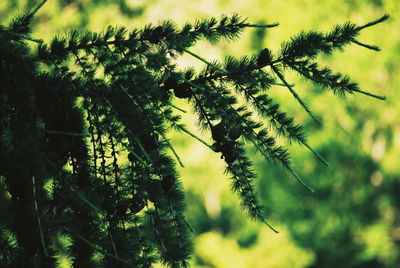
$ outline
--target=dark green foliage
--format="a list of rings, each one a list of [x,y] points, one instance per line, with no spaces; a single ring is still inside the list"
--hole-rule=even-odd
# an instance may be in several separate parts
[[[280,108],[269,95],[268,89],[273,86],[286,86],[307,112],[312,113],[284,77],[284,68],[291,68],[310,80],[339,94],[363,92],[343,74],[335,74],[328,68],[319,68],[314,59],[320,53],[330,53],[352,42],[373,49],[355,40],[360,30],[385,20],[387,16],[360,27],[350,23],[338,26],[331,33],[304,32],[284,44],[278,54],[266,49],[255,55],[238,59],[229,56],[223,63],[211,63],[187,50],[202,38],[214,43],[223,38],[230,40],[237,38],[240,32],[249,27],[266,28],[278,25],[252,25],[237,15],[201,20],[178,29],[170,20],[157,26],[149,25],[141,30],[109,27],[102,33],[72,31],[64,36],[55,37],[48,45],[29,37],[32,18],[38,9],[16,18],[8,26],[0,28],[0,163],[1,209],[0,234],[0,266],[43,267],[54,267],[60,249],[56,241],[61,237],[67,237],[71,242],[64,252],[73,260],[74,267],[149,267],[157,261],[172,267],[186,267],[192,250],[189,225],[184,216],[184,193],[169,150],[180,161],[166,134],[172,128],[188,134],[222,155],[227,165],[226,172],[230,174],[232,190],[238,194],[244,209],[250,217],[265,223],[261,206],[257,200],[253,185],[256,175],[246,154],[245,143],[249,143],[268,159],[280,164],[311,190],[292,170],[288,151],[275,140],[278,135],[305,145],[322,159],[308,144],[302,128]],[[208,130],[214,142],[212,146],[187,130],[173,109],[180,110],[171,103],[174,97],[185,99],[191,104],[198,117],[200,128]],[[174,55],[188,53],[207,64],[203,71],[179,70],[174,63]],[[26,43],[31,41],[40,43],[30,47]],[[266,120],[254,119],[254,112]]]

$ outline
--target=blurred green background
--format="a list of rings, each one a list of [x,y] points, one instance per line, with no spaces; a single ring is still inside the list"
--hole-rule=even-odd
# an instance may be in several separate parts
[[[360,25],[389,12],[391,19],[383,24],[363,31],[359,41],[377,45],[383,50],[378,53],[354,45],[330,57],[320,57],[320,61],[339,71],[349,74],[364,90],[387,96],[387,101],[375,100],[362,95],[349,96],[343,100],[304,81],[294,74],[289,73],[288,78],[323,122],[322,128],[312,121],[284,88],[272,88],[271,93],[297,122],[304,125],[310,144],[328,160],[331,166],[325,167],[306,149],[295,144],[288,145],[292,154],[294,168],[317,192],[310,195],[283,169],[264,160],[261,156],[254,154],[253,159],[259,177],[256,183],[259,196],[265,209],[266,219],[281,232],[276,235],[264,225],[249,221],[241,210],[236,196],[229,191],[229,183],[224,173],[224,162],[202,145],[185,136],[174,133],[170,135],[186,167],[180,170],[181,178],[186,190],[187,218],[194,229],[195,251],[191,263],[195,267],[400,267],[400,104],[397,88],[400,82],[400,0],[255,0],[241,1],[219,0],[187,1],[166,0],[49,0],[37,16],[34,37],[50,40],[52,36],[73,29],[101,31],[107,25],[123,25],[128,28],[141,27],[147,23],[156,23],[165,19],[173,19],[178,25],[201,18],[236,12],[255,23],[268,23],[279,22],[280,26],[267,31],[252,29],[245,31],[240,39],[232,43],[222,42],[214,46],[202,41],[193,50],[209,60],[252,53],[265,47],[277,50],[281,42],[302,30],[312,29],[326,31],[336,24],[349,20]],[[13,15],[38,5],[40,0],[1,0],[0,5],[0,24],[7,23]],[[181,66],[200,66],[199,61],[184,55],[179,62]],[[183,114],[184,120],[195,131],[193,115]],[[178,104],[185,108],[185,103]]]

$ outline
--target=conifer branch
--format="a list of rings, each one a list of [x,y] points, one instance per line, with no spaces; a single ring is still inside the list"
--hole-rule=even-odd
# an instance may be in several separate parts
[[[275,140],[271,137],[267,135],[268,131],[263,130],[258,133],[255,132],[252,124],[245,120],[240,115],[239,118],[246,127],[242,130],[245,136],[266,159],[276,160],[282,164],[305,188],[311,192],[315,191],[309,186],[294,172],[290,166],[289,161],[289,157],[287,152],[283,147],[277,146]],[[205,95],[209,92],[200,86],[193,83],[189,83],[192,85],[202,90],[203,94]],[[205,113],[204,108],[200,105],[199,105],[201,113]],[[230,107],[235,115],[236,110],[229,104]],[[211,127],[210,120],[205,117],[209,126]],[[194,96],[198,104],[199,100]]]
[[[328,166],[329,165],[326,161],[318,152],[308,145],[306,138],[301,127],[293,124],[293,118],[287,118],[285,114],[279,111],[279,105],[273,103],[266,95],[262,95],[254,96],[253,91],[245,88],[240,85],[238,85],[243,93],[250,104],[254,106],[257,111],[262,115],[268,117],[269,121],[276,131],[289,139],[293,139],[307,147],[321,162]]]
[[[243,208],[247,210],[249,216],[265,224],[275,233],[279,233],[276,229],[271,226],[263,217],[261,208],[258,203],[254,192],[254,188],[251,180],[255,178],[255,174],[248,169],[249,164],[247,160],[243,157],[239,157],[238,164],[241,174],[237,174],[237,168],[233,166],[235,164],[229,164],[227,169],[233,176],[234,181],[232,185],[233,190],[238,193],[241,199]]]
[[[319,70],[317,63],[313,63],[308,65],[308,61],[302,62],[289,62],[289,61],[285,63],[291,68],[296,71],[303,76],[309,79],[315,83],[323,86],[323,87],[332,89],[335,94],[343,95],[347,92],[353,94],[351,93],[356,92],[378,99],[383,100],[387,97],[374,94],[364,91],[359,88],[357,84],[350,82],[349,76],[345,76],[339,73],[334,74],[327,66]]]
[[[329,164],[325,161],[327,160],[323,159],[321,155],[307,144],[302,134],[298,133],[294,133],[294,137],[301,143],[307,147],[310,151],[312,151],[321,162],[328,166]],[[185,49],[182,49],[186,52],[191,55],[207,64],[207,65],[212,67],[221,72],[225,72],[228,73],[224,70],[223,70],[214,64],[211,63],[199,56]],[[261,105],[257,106],[258,102],[254,97],[255,96],[249,95],[252,99],[253,103],[263,111],[265,111],[264,107]],[[291,133],[286,127],[286,125],[280,123],[280,126],[287,131],[291,138],[293,133]],[[194,84],[190,81],[185,81],[198,88],[200,88],[198,86]],[[271,120],[276,120],[276,118],[272,116]],[[288,85],[290,89],[294,85]],[[276,84],[278,83],[269,82],[272,84]],[[285,86],[286,86],[287,83],[286,81],[286,84],[281,84]],[[293,130],[295,127],[290,126]],[[268,111],[267,113],[263,113],[269,115]],[[243,89],[243,87],[239,85],[242,89]],[[277,128],[280,129],[282,128]]]
[[[5,186],[17,208],[16,215],[30,224],[28,231],[37,224],[41,240],[32,243],[19,227],[10,233],[14,241],[4,237],[5,248],[25,257],[12,263],[0,259],[0,266],[34,266],[38,263],[56,264],[57,249],[47,246],[55,241],[47,228],[52,224],[52,233],[68,234],[73,242],[67,256],[74,260],[73,266],[89,267],[101,264],[107,266],[123,265],[149,268],[156,260],[170,267],[186,267],[192,249],[189,231],[193,231],[184,215],[184,195],[176,169],[176,162],[184,166],[167,136],[171,129],[185,133],[221,155],[232,182],[232,189],[238,196],[244,209],[252,219],[258,220],[277,232],[265,219],[253,185],[256,175],[244,149],[245,144],[250,144],[268,160],[279,164],[310,192],[315,191],[303,181],[292,168],[290,156],[286,148],[277,143],[278,136],[300,143],[311,151],[326,165],[325,161],[308,143],[302,128],[275,103],[268,91],[274,85],[286,87],[305,110],[316,120],[314,114],[287,81],[283,69],[288,67],[311,81],[340,95],[357,92],[379,99],[386,98],[362,90],[347,76],[325,67],[320,68],[315,61],[320,54],[330,54],[352,43],[378,51],[376,46],[362,43],[355,39],[361,30],[387,20],[387,15],[361,26],[349,22],[335,27],[328,33],[314,31],[302,32],[289,40],[275,53],[266,48],[254,55],[240,58],[227,57],[224,61],[209,61],[204,57],[192,52],[191,47],[202,38],[214,44],[221,39],[235,40],[245,28],[271,28],[279,24],[251,24],[237,14],[215,18],[197,20],[178,29],[171,20],[128,32],[124,27],[109,27],[101,33],[87,32],[81,35],[75,30],[52,39],[49,43],[30,37],[33,17],[47,0],[43,0],[35,9],[13,19],[7,27],[0,26],[0,54],[4,55],[0,67],[2,90],[0,94],[0,141],[5,165],[0,167],[0,177],[5,178]],[[175,97],[184,99],[194,108],[200,129],[208,131],[213,141],[211,146],[200,136],[190,132],[173,110],[185,111],[171,103]],[[191,68],[180,70],[175,63],[175,58],[186,53],[206,64],[202,71]],[[22,172],[20,167],[34,167],[35,176],[40,176],[45,184],[47,178],[54,178],[52,191],[45,187]],[[19,193],[33,193],[34,208],[28,203],[32,202]],[[27,42],[37,43],[36,51],[30,52]],[[38,200],[37,187],[44,191]],[[95,252],[99,252],[100,260],[93,258]],[[38,201],[42,209],[45,213],[39,214]],[[171,157],[166,152],[168,148],[172,151]]]

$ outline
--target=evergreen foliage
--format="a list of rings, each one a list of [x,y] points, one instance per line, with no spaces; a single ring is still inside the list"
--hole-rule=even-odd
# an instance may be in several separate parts
[[[316,60],[318,54],[330,54],[350,44],[356,44],[375,51],[377,47],[361,43],[356,38],[360,31],[386,20],[388,15],[360,27],[350,22],[336,26],[329,34],[313,31],[303,32],[284,43],[279,51],[273,52],[267,48],[254,55],[209,62],[188,49],[204,38],[214,44],[222,39],[235,40],[245,28],[270,28],[278,25],[255,25],[236,15],[201,20],[178,27],[171,21],[128,31],[125,27],[109,27],[101,33],[72,31],[63,36],[58,36],[47,44],[30,36],[32,21],[41,4],[31,12],[17,17],[7,26],[0,26],[0,156],[1,204],[0,237],[1,241],[0,262],[1,267],[54,267],[61,253],[70,256],[75,267],[115,266],[120,267],[149,267],[156,261],[172,267],[186,267],[192,250],[189,225],[184,216],[184,193],[174,165],[181,163],[166,134],[173,129],[189,135],[222,156],[226,164],[226,172],[230,174],[232,190],[238,194],[243,208],[251,218],[268,224],[265,220],[253,186],[255,175],[251,162],[246,154],[245,145],[250,144],[268,160],[278,163],[309,190],[314,191],[292,170],[288,151],[275,140],[278,136],[303,145],[312,151],[322,162],[326,163],[318,153],[309,146],[301,125],[297,125],[270,96],[268,89],[273,86],[285,87],[313,119],[318,120],[285,76],[285,70],[292,69],[307,79],[339,95],[361,93],[381,99],[382,97],[363,91],[345,75],[333,71],[328,67],[320,67]],[[214,143],[210,144],[192,133],[180,121],[180,108],[173,105],[173,98],[186,99],[197,115],[200,128],[208,132]],[[192,68],[180,70],[175,63],[176,58],[185,53],[194,56],[206,65],[200,72]],[[59,240],[68,241],[66,249]]]

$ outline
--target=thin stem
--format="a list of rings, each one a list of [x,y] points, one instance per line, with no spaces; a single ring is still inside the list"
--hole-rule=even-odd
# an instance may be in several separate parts
[[[271,67],[274,72],[279,78],[286,86],[289,90],[291,93],[304,109],[311,117],[312,119],[320,125],[321,125],[321,123],[312,112],[308,107],[307,105],[301,98],[288,82],[286,80],[284,77],[273,64]]]
[[[177,124],[176,123],[176,128],[177,128],[182,131],[186,133],[195,139],[202,143],[213,151],[214,151],[213,147],[206,142],[200,138],[193,134],[182,126]]]
[[[372,50],[379,52],[380,50],[380,48],[376,46],[372,45],[365,44],[354,39],[353,39],[350,41],[358,45],[366,48]]]
[[[168,145],[168,146],[171,150],[178,162],[181,167],[183,168],[185,167],[179,156],[171,144],[167,138],[163,139],[165,140]]]
[[[45,132],[53,134],[62,135],[72,136],[83,137],[88,137],[89,135],[83,133],[71,132],[64,131],[50,130],[45,130]]]
[[[272,24],[268,24],[264,25],[258,24],[243,24],[242,26],[246,27],[261,28],[270,28],[279,26],[279,23],[274,23]]]
[[[314,189],[305,183],[289,165],[285,164],[284,165],[289,171],[296,179],[300,184],[301,184],[308,190],[312,193],[316,192],[315,191]]]
[[[32,17],[41,9],[48,0],[43,0],[30,14]]]
[[[39,39],[37,39],[30,37],[29,36],[24,34],[18,33],[11,31],[2,29],[1,31],[0,29],[0,31],[5,32],[8,34],[18,37],[22,39],[30,41],[41,44],[42,42],[43,44],[43,40]]]
[[[353,89],[355,90],[351,90],[368,96],[369,96],[374,98],[382,100],[386,100],[386,96],[376,95],[372,93],[367,92],[362,90],[357,89]]]
[[[32,175],[32,186],[34,202],[35,212],[36,210],[38,224],[39,230],[40,235],[41,243],[44,253],[46,257],[49,257],[46,247],[44,238],[42,226],[40,217],[39,212],[38,205],[36,199],[35,179]]]
[[[173,108],[183,113],[187,113],[187,111],[182,109],[183,108],[180,108],[176,106],[171,103],[169,105]]]
[[[109,253],[105,250],[91,242],[82,236],[78,233],[74,232],[74,236],[75,235],[80,239],[90,246],[90,247],[99,252],[122,263],[129,265],[132,265],[132,263],[130,263],[120,258],[119,257]]]
[[[363,29],[377,24],[382,22],[386,20],[390,17],[388,14],[386,14],[384,15],[380,18],[374,21],[368,23],[362,26],[356,28],[357,31],[359,31]]]
[[[314,149],[307,143],[303,141],[302,140],[302,144],[308,148],[321,162],[327,166],[329,166],[329,163]]]

